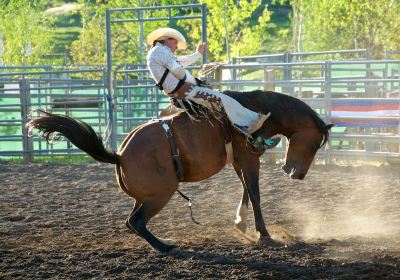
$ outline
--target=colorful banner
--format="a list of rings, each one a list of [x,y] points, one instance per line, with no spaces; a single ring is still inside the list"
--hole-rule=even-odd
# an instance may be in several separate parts
[[[395,127],[400,125],[400,100],[387,100],[383,99],[367,100],[360,100],[351,99],[347,100],[333,100],[331,103],[331,114],[332,120],[335,126],[356,127]]]

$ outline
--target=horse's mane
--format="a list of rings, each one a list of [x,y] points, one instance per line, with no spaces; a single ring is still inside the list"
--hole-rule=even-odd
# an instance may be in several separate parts
[[[302,114],[310,116],[314,121],[317,127],[324,135],[324,139],[320,146],[322,146],[327,142],[329,135],[329,131],[326,127],[325,123],[312,108],[302,101],[291,96],[275,92],[258,90],[246,92],[239,92],[226,90],[224,93],[230,96],[246,107],[256,107],[263,112],[271,112],[271,119],[275,122],[282,124],[283,118],[291,118],[295,119]]]

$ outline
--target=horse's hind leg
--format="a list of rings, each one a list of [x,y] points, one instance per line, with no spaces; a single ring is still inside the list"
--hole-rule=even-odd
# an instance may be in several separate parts
[[[136,234],[140,236],[136,230],[131,224],[132,222],[133,216],[138,209],[142,204],[143,203],[139,201],[135,201],[134,207],[130,214],[125,222],[126,226],[132,231]],[[167,245],[176,245],[176,241],[174,240],[168,239],[164,239],[158,238],[161,242]]]
[[[167,252],[176,247],[173,242],[169,242],[159,239],[152,234],[146,227],[148,221],[158,213],[166,204],[169,200],[171,196],[164,198],[156,198],[152,197],[144,200],[142,204],[138,205],[136,209],[133,209],[131,214],[126,221],[127,227],[133,231],[138,235],[146,240],[152,247],[161,252]]]
[[[132,210],[125,222],[126,226],[136,234],[138,234],[136,230],[130,225],[129,220],[135,213],[142,204],[142,201],[135,200],[133,209]]]

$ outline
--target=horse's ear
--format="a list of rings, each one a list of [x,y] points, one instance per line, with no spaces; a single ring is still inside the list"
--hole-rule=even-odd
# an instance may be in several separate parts
[[[329,124],[325,126],[326,131],[327,130],[331,129],[334,125],[335,124]]]

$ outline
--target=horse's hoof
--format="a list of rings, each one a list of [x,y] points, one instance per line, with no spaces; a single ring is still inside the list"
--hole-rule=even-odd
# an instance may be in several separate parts
[[[271,237],[267,236],[260,236],[257,243],[264,246],[273,247],[279,247],[284,246],[284,244],[280,242],[273,240]]]
[[[238,222],[240,223],[235,223],[235,225],[234,225],[236,230],[240,231],[242,233],[246,233],[247,227],[247,223],[242,221]]]
[[[177,242],[177,241],[170,239],[163,239],[159,238],[160,242],[164,243],[165,245],[172,246],[176,246]]]
[[[179,255],[183,252],[182,251],[179,247],[173,246],[165,253],[172,255]]]
[[[162,254],[173,254],[171,255],[179,254],[181,252],[180,248],[174,245],[169,245],[163,244],[159,247],[153,247],[154,250]]]

